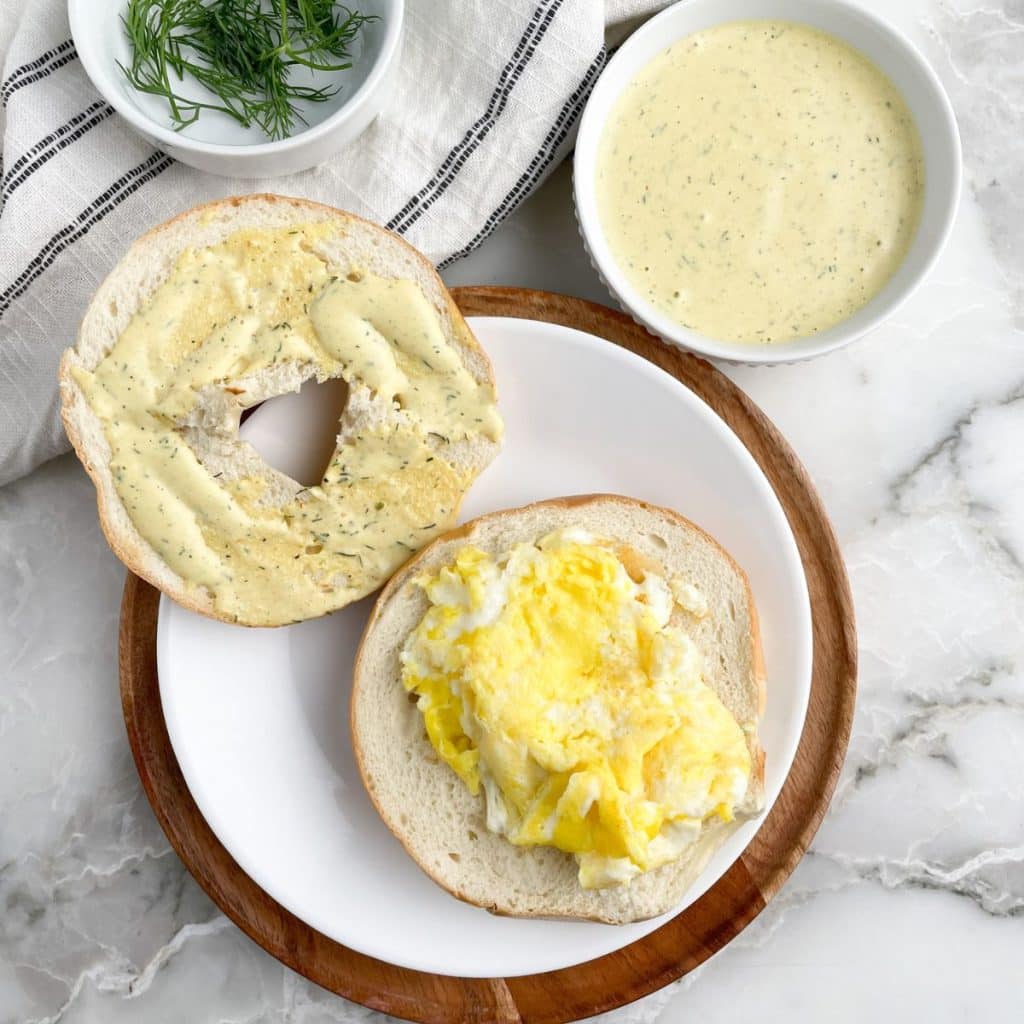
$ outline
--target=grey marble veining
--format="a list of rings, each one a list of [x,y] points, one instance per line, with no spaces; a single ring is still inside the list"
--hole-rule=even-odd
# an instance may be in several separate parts
[[[1024,1013],[1024,791],[1019,782],[1024,747],[1024,240],[1024,5],[915,2],[871,5],[904,27],[932,59],[956,107],[965,149],[966,193],[949,249],[926,284],[894,320],[853,348],[807,365],[729,371],[780,426],[816,479],[840,535],[856,597],[861,661],[858,708],[848,761],[832,807],[810,853],[770,907],[724,952],[674,986],[601,1019],[616,1024],[703,1020],[1013,1019]],[[228,1024],[344,1024],[385,1019],[333,996],[284,969],[237,931],[204,896],[172,854],[141,793],[124,734],[116,683],[115,640],[123,572],[99,535],[91,487],[73,459],[63,458],[0,493],[0,1024]],[[450,283],[503,282],[604,298],[575,234],[567,169],[562,169],[479,253],[448,271]]]

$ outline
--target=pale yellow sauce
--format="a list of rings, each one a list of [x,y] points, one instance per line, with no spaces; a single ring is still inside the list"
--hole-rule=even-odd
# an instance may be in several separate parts
[[[370,592],[433,536],[453,526],[459,503],[474,474],[445,459],[446,447],[471,438],[499,439],[503,430],[492,387],[476,383],[443,332],[438,313],[415,281],[382,278],[358,269],[335,277],[316,250],[326,228],[309,224],[299,228],[239,232],[213,248],[185,251],[167,280],[137,314],[94,373],[76,370],[75,376],[105,429],[117,491],[135,527],[168,566],[191,586],[207,588],[218,612],[250,624],[276,624],[315,616]],[[243,477],[205,466],[190,443],[189,423],[206,407],[202,430],[229,452],[239,445],[237,431],[241,410],[264,396],[253,392],[252,374],[288,363],[299,364],[305,377],[342,378],[353,388],[366,387],[389,407],[402,409],[401,422],[372,429],[338,448],[319,486],[271,492],[261,459]]]
[[[643,297],[678,323],[712,338],[755,343],[782,342],[821,331],[849,317],[880,291],[905,256],[920,220],[924,175],[921,146],[912,117],[893,83],[863,55],[826,33],[795,23],[762,20],[725,23],[681,39],[655,58],[627,86],[610,115],[600,143],[595,183],[601,223],[616,262]]]

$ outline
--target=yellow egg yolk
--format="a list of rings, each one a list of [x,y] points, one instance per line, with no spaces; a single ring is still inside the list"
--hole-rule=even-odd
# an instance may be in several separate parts
[[[702,677],[701,655],[685,630],[670,623],[676,608],[672,583],[650,571],[635,581],[619,558],[614,543],[571,528],[550,534],[538,542],[519,544],[499,559],[473,547],[464,547],[451,564],[418,579],[431,605],[408,639],[401,656],[403,685],[417,697],[430,743],[473,793],[485,792],[488,827],[518,845],[549,845],[577,856],[580,884],[587,888],[618,884],[677,857],[712,816],[729,821],[746,792],[752,762],[743,730]]]

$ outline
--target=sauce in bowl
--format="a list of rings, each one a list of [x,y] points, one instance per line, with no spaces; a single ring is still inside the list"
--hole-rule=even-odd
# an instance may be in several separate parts
[[[924,190],[924,163],[916,126],[897,88],[870,60],[840,40],[808,26],[782,21],[753,20],[724,23],[679,39],[632,78],[615,105],[601,135],[596,168],[596,195],[601,226],[618,266],[644,299],[683,326],[714,339],[754,343],[782,342],[817,333],[849,317],[879,293],[906,255],[918,225]]]

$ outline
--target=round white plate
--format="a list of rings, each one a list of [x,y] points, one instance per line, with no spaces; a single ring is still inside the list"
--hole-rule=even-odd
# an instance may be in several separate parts
[[[355,950],[412,969],[463,976],[509,976],[558,969],[609,953],[655,930],[663,919],[618,927],[591,923],[499,918],[453,899],[420,871],[378,817],[364,792],[350,749],[348,706],[353,656],[370,604],[369,599],[326,618],[284,628],[253,630],[204,619],[162,598],[159,612],[158,663],[161,698],[170,739],[192,795],[216,835],[244,870],[277,901],[316,929]],[[474,318],[472,326],[493,360],[507,430],[504,451],[475,485],[463,508],[465,518],[555,495],[616,491],[676,509],[712,533],[748,571],[760,614],[769,694],[761,735],[767,754],[767,808],[771,807],[789,770],[803,725],[810,687],[812,621],[800,558],[782,508],[756,463],[726,425],[682,384],[646,361],[601,339],[561,326],[507,318]],[[274,465],[302,477],[302,438],[322,434],[325,403],[287,395],[264,404],[242,431]],[[756,832],[760,819],[743,826],[717,854],[676,912],[695,900],[727,870]]]

